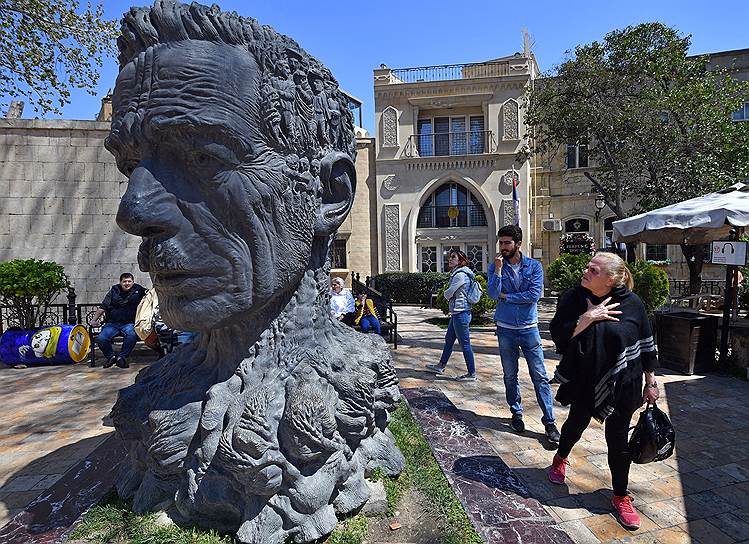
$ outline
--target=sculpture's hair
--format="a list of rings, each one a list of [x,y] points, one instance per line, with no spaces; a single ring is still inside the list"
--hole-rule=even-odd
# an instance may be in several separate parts
[[[356,147],[353,132],[353,117],[348,101],[330,72],[316,59],[308,54],[292,39],[278,33],[270,27],[261,25],[254,19],[241,16],[234,12],[223,12],[216,4],[210,7],[193,2],[189,6],[173,0],[156,0],[151,8],[131,8],[123,17],[117,44],[119,52],[118,59],[121,68],[152,46],[189,40],[207,41],[220,44],[243,46],[256,58],[260,74],[260,109],[263,117],[260,121],[266,124],[265,136],[270,146],[286,154],[293,153],[313,159],[331,150],[343,151],[355,161]],[[313,133],[309,129],[314,114],[308,96],[306,105],[297,100],[291,104],[280,99],[273,80],[284,79],[276,77],[281,65],[287,62],[286,56],[297,58],[300,67],[297,73],[309,78],[317,78],[323,81],[327,102],[326,106],[340,113],[340,126],[334,137]],[[280,122],[291,116],[298,120],[297,124]],[[285,84],[302,93],[291,80],[284,80]]]
[[[619,256],[614,253],[608,252],[598,252],[594,257],[605,262],[605,273],[614,280],[614,285],[617,287],[625,286],[631,290],[634,285],[633,277],[624,260]]]

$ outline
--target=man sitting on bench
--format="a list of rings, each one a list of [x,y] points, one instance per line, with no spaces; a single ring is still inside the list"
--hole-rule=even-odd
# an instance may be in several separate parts
[[[133,349],[138,339],[134,326],[137,307],[147,291],[144,287],[134,282],[134,276],[130,273],[124,273],[120,275],[119,284],[113,285],[105,297],[96,313],[88,324],[93,327],[99,326],[102,315],[106,314],[106,322],[96,338],[96,342],[106,359],[103,368],[109,368],[115,364],[121,368],[129,367],[127,358]],[[121,351],[119,355],[115,355],[112,346],[112,340],[117,334],[124,337]]]

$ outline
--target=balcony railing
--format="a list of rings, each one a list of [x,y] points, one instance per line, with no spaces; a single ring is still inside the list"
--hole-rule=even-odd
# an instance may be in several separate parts
[[[509,61],[502,62],[494,62],[461,64],[445,65],[409,68],[393,69],[392,74],[395,80],[402,83],[411,83],[431,81],[462,80],[461,79],[496,77],[509,75]]]
[[[420,210],[417,222],[417,228],[432,228],[455,227],[486,226],[487,222],[483,207],[479,205],[459,205],[457,206],[423,206]],[[457,209],[458,213],[455,218],[450,218],[449,209]]]
[[[459,155],[472,155],[490,153],[496,151],[496,144],[492,131],[487,130],[483,131],[458,132],[419,134],[410,136],[403,154],[408,157],[425,157]]]

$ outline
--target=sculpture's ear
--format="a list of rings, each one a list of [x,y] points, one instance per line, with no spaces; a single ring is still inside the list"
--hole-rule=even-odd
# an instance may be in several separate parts
[[[337,230],[348,214],[352,206],[356,187],[356,174],[354,164],[347,154],[340,152],[331,152],[322,159],[320,165],[320,180],[322,191],[322,203],[315,224],[315,235],[320,236],[328,236]]]

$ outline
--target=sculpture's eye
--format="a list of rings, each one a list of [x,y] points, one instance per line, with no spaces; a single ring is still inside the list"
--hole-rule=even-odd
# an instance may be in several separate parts
[[[205,166],[209,165],[212,159],[213,158],[204,153],[198,152],[195,157],[195,161],[198,166]]]
[[[226,165],[223,161],[212,154],[202,150],[197,150],[190,154],[191,165],[200,171],[198,172],[203,175],[208,174],[213,174]]]

